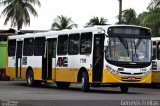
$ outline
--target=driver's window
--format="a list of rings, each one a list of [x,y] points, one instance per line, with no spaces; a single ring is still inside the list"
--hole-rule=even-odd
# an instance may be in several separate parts
[[[160,42],[158,42],[157,45],[157,59],[160,60]]]

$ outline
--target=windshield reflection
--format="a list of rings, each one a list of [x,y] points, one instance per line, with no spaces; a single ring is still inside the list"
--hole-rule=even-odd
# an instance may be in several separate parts
[[[109,44],[108,49],[106,55],[106,59],[113,61],[124,62],[140,63],[145,62],[150,62],[151,60],[151,53],[150,51],[151,47],[151,43],[150,39],[134,38],[123,38],[117,37],[113,37],[109,39]]]

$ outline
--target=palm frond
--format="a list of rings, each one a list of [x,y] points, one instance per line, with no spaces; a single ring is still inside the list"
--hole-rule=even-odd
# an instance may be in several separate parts
[[[69,18],[66,16],[60,15],[61,16],[57,16],[57,18],[55,18],[53,23],[52,23],[51,28],[52,30],[56,30],[69,29],[73,29],[71,28],[76,27],[76,29],[78,25],[73,22],[71,18]]]
[[[26,3],[24,4],[25,8],[27,8],[28,11],[34,16],[38,16],[38,14],[32,5],[28,3]]]
[[[36,5],[41,6],[41,4],[39,0],[26,0],[26,2],[30,3],[28,4],[32,4]]]
[[[108,21],[108,19],[106,19],[103,17],[102,16],[99,20],[99,18],[94,16],[94,17],[89,20],[90,21],[86,23],[86,27],[97,25],[105,25]]]
[[[160,6],[160,0],[151,0],[151,1],[148,7],[146,8],[148,9],[151,10],[149,9],[159,8]]]
[[[0,0],[0,7],[2,5],[3,6],[11,4],[16,0]]]
[[[4,24],[8,24],[7,23],[10,19],[11,23],[11,26],[17,26],[18,28],[18,30],[22,28],[23,24],[26,25],[30,25],[30,16],[29,12],[30,13],[34,16],[38,16],[38,14],[32,5],[36,5],[41,6],[41,2],[40,4],[39,0],[0,0],[0,5],[3,5],[7,7],[2,11],[1,15],[4,15],[6,18]]]

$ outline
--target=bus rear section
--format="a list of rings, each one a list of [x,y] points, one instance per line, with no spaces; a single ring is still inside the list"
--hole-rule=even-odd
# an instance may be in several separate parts
[[[152,40],[152,84],[155,85],[160,84],[160,37],[153,37]]]

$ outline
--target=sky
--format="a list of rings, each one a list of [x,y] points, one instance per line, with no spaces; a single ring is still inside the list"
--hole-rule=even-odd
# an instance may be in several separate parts
[[[119,14],[119,4],[118,0],[39,0],[41,3],[41,7],[35,6],[34,6],[38,14],[38,17],[34,17],[31,15],[30,14],[31,19],[30,26],[24,27],[26,26],[23,26],[22,30],[47,30],[51,29],[51,25],[56,17],[60,15],[62,15],[66,16],[74,21],[74,23],[78,24],[80,29],[81,28],[85,26],[85,25],[89,20],[90,19],[94,17],[94,16],[103,17],[106,19],[108,19],[108,24],[114,24],[119,20],[115,17]],[[131,8],[135,10],[137,14],[147,11],[147,7],[151,0],[121,0],[123,1],[122,6],[122,10],[128,9]],[[8,24],[4,26],[4,20],[5,20],[4,16],[1,15],[0,18],[0,29],[9,29],[11,25],[9,21]],[[4,7],[2,6],[0,6],[0,15]]]

